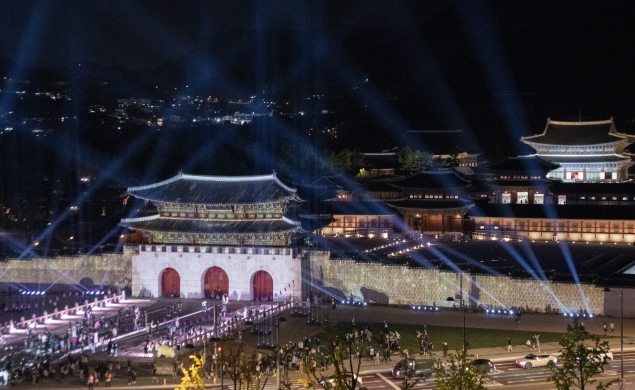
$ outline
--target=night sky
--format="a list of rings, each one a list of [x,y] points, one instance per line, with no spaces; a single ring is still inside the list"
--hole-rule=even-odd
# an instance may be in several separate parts
[[[548,118],[560,120],[601,120],[614,117],[619,131],[635,134],[635,79],[631,60],[635,44],[632,10],[621,2],[573,1],[351,1],[45,1],[12,0],[0,2],[0,77],[30,83],[31,90],[63,80],[69,100],[37,100],[28,108],[8,83],[0,84],[0,116],[11,125],[17,116],[59,120],[49,136],[40,138],[29,130],[0,136],[0,203],[17,216],[5,225],[18,224],[26,242],[36,240],[43,228],[47,237],[56,229],[93,245],[103,234],[91,225],[100,219],[103,207],[120,208],[122,187],[162,181],[180,171],[201,174],[266,174],[275,169],[279,175],[309,181],[321,173],[317,166],[328,149],[347,148],[375,152],[399,145],[405,130],[463,129],[461,142],[472,150],[482,150],[489,161],[531,152],[519,142],[520,137],[542,132]],[[241,99],[256,96],[262,101],[288,102],[288,111],[302,111],[311,97],[324,96],[323,108],[335,114],[291,119],[280,115],[251,125],[159,132],[149,127],[138,131],[114,131],[87,114],[90,104],[112,105],[116,98],[145,97],[156,99],[159,91],[170,100],[181,95]],[[132,208],[109,214],[101,229],[116,240],[117,231],[111,230],[120,217],[135,214]],[[343,129],[337,143],[314,136],[318,130],[336,126]],[[96,178],[87,186],[78,181],[84,174]],[[68,214],[69,205],[82,205],[78,214]],[[60,124],[59,117],[73,118]]]
[[[472,2],[442,1],[352,1],[314,2],[292,1],[137,2],[124,1],[4,1],[0,7],[0,57],[9,73],[17,71],[14,65],[30,68],[69,68],[81,63],[133,71],[158,70],[178,84],[192,84],[202,91],[217,89],[255,93],[261,89],[280,90],[293,86],[309,90],[324,79],[353,84],[355,79],[369,77],[376,87],[378,103],[390,112],[389,96],[397,94],[416,100],[422,108],[438,111],[443,104],[449,116],[460,116],[454,109],[467,110],[464,101],[486,101],[513,104],[515,99],[529,101],[530,106],[546,106],[564,116],[619,116],[621,121],[631,121],[634,84],[630,59],[635,42],[631,10],[618,4],[593,1],[526,1]],[[434,124],[442,127],[452,121],[440,113]],[[447,107],[455,102],[459,107]]]

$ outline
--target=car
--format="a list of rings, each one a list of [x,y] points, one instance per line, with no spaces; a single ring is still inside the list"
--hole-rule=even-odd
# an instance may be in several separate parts
[[[613,359],[613,355],[612,352],[608,351],[605,353],[599,353],[599,356],[598,356],[600,360],[604,360],[605,355],[608,359],[609,364]],[[590,351],[594,351],[595,349],[591,347],[589,347],[588,350]]]
[[[330,389],[334,388],[335,384],[335,380],[332,375],[324,378],[320,381],[320,385],[325,388]],[[349,373],[347,373],[346,380],[348,389],[349,387],[350,389],[351,381],[354,377],[355,378],[357,382],[356,388],[362,387],[363,382],[361,378],[362,377],[356,376],[358,375],[353,376]]]
[[[481,373],[488,373],[496,371],[496,366],[488,359],[476,359],[471,362],[470,365],[473,370],[478,372]]]
[[[523,368],[528,369],[532,369],[530,368],[535,367],[546,366],[552,360],[554,364],[557,363],[557,359],[555,356],[546,354],[538,355],[533,354],[529,354],[523,358],[516,361],[516,365]]]
[[[391,373],[394,378],[400,379],[404,379],[406,376],[416,378],[421,378],[426,379],[432,376],[433,372],[432,368],[421,368],[417,369],[415,366],[417,362],[413,359],[403,359],[396,364]]]

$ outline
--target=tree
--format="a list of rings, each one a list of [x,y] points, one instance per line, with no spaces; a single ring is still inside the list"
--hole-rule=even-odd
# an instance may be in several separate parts
[[[449,358],[447,362],[437,360],[434,366],[434,375],[436,379],[436,384],[435,389],[440,390],[486,390],[484,383],[487,378],[487,374],[472,367],[471,362],[467,355],[467,351],[463,350],[455,353],[450,353]]]
[[[599,340],[598,336],[587,332],[583,325],[576,321],[572,324],[567,325],[567,331],[561,338],[559,343],[561,347],[559,360],[562,364],[562,367],[557,367],[552,361],[548,364],[547,368],[554,373],[547,380],[553,381],[558,390],[568,390],[575,387],[584,390],[598,381],[592,377],[604,372],[606,366],[609,362],[609,358],[606,354],[609,352],[608,341],[597,344],[596,347],[589,347],[595,340]],[[605,383],[599,382],[595,388],[598,390],[602,390],[606,389],[613,384],[619,381],[619,378]]]
[[[400,170],[415,172],[421,171],[436,165],[433,153],[422,152],[418,150],[414,150],[407,146],[398,150],[397,155]]]
[[[416,172],[422,170],[422,161],[420,156],[421,152],[412,149],[406,146],[406,147],[399,149],[397,153],[397,156],[399,164],[399,169],[407,171]]]
[[[350,172],[352,171],[356,171],[366,166],[366,162],[365,157],[359,150],[354,150],[344,149],[337,153],[333,152],[329,153],[334,166]]]
[[[357,390],[365,389],[358,381],[361,362],[361,358],[364,354],[364,347],[360,351],[360,358],[354,362],[353,356],[356,352],[354,343],[352,339],[344,340],[339,339],[329,322],[327,321],[323,328],[326,344],[326,353],[328,354],[333,365],[333,374],[332,378],[326,378],[314,368],[312,364],[306,364],[304,367],[304,372],[306,379],[298,380],[304,387],[317,389],[320,383],[325,390]]]
[[[359,173],[356,177],[360,179],[368,179],[377,175],[375,173],[373,170],[367,170],[363,168],[361,168]]]
[[[193,362],[190,367],[189,370],[184,368],[182,369],[183,373],[182,381],[178,388],[174,390],[204,390],[205,388],[204,378],[202,374],[203,372],[203,364],[202,359],[194,355],[189,356]]]

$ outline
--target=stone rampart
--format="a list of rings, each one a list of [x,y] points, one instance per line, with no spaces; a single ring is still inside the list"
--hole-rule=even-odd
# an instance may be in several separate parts
[[[353,298],[387,304],[452,306],[457,304],[461,296],[460,290],[461,279],[460,274],[427,269],[410,268],[405,266],[390,266],[373,263],[357,263],[352,260],[329,260],[327,255],[315,253],[311,255],[312,284],[338,298]],[[470,295],[470,307],[517,308],[537,312],[575,312],[586,311],[596,314],[604,314],[604,293],[602,288],[591,285],[582,285],[482,275],[474,275],[465,274],[462,281],[466,299]],[[447,302],[448,297],[454,298],[456,302]]]
[[[82,255],[74,256],[21,260],[11,259],[5,262],[0,262],[0,283],[30,283],[53,284],[77,284],[84,279],[88,278],[96,285],[116,285],[122,287],[130,283],[132,278],[131,253],[125,250],[123,254]]]

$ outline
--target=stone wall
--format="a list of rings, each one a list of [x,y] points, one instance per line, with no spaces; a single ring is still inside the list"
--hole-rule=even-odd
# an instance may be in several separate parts
[[[357,263],[351,260],[329,260],[325,252],[316,252],[311,255],[312,284],[338,298],[350,298],[351,294],[356,299],[392,304],[452,306],[457,303],[447,301],[448,296],[459,302],[461,296],[461,278],[459,274],[423,269],[414,269],[403,266],[386,266],[378,264]],[[473,309],[480,305],[498,308],[512,308],[521,307],[526,310],[541,312],[578,312],[582,310],[597,314],[604,314],[604,292],[601,288],[590,285],[581,285],[530,280],[524,280],[493,276],[465,274],[462,282],[466,300],[470,295],[470,305]]]
[[[522,307],[533,311],[546,312],[565,312],[569,311],[574,312],[585,310],[595,314],[602,314],[604,310],[604,294],[603,289],[592,285],[565,283],[519,279],[513,279],[505,277],[487,276],[480,275],[473,277],[476,286],[472,287],[471,294],[484,305],[496,307]]]
[[[85,255],[62,257],[21,260],[11,259],[5,262],[0,262],[0,283],[31,283],[54,284],[79,284],[82,279],[89,278],[96,285],[115,285],[122,287],[131,282],[131,254],[128,250],[121,254]]]
[[[450,297],[454,298],[459,292],[460,278],[458,274],[442,272],[435,270],[412,269],[407,267],[395,266],[386,267],[380,264],[374,264],[356,263],[351,260],[328,260],[328,256],[315,254],[311,256],[311,272],[313,276],[313,284],[318,288],[324,289],[337,298],[350,298],[351,294],[356,299],[393,304],[446,305],[446,299]]]
[[[263,270],[269,273],[273,280],[273,291],[279,295],[273,299],[280,301],[294,296],[298,301],[301,297],[301,256],[294,256],[292,250],[287,254],[277,254],[197,253],[184,250],[182,246],[177,246],[177,251],[173,252],[154,251],[136,251],[132,258],[132,296],[162,297],[162,273],[167,268],[172,268],[178,272],[180,280],[180,297],[185,298],[202,298],[204,294],[204,280],[207,270],[213,267],[218,267],[225,271],[229,280],[229,297],[233,300],[253,300],[253,276],[258,271]]]

